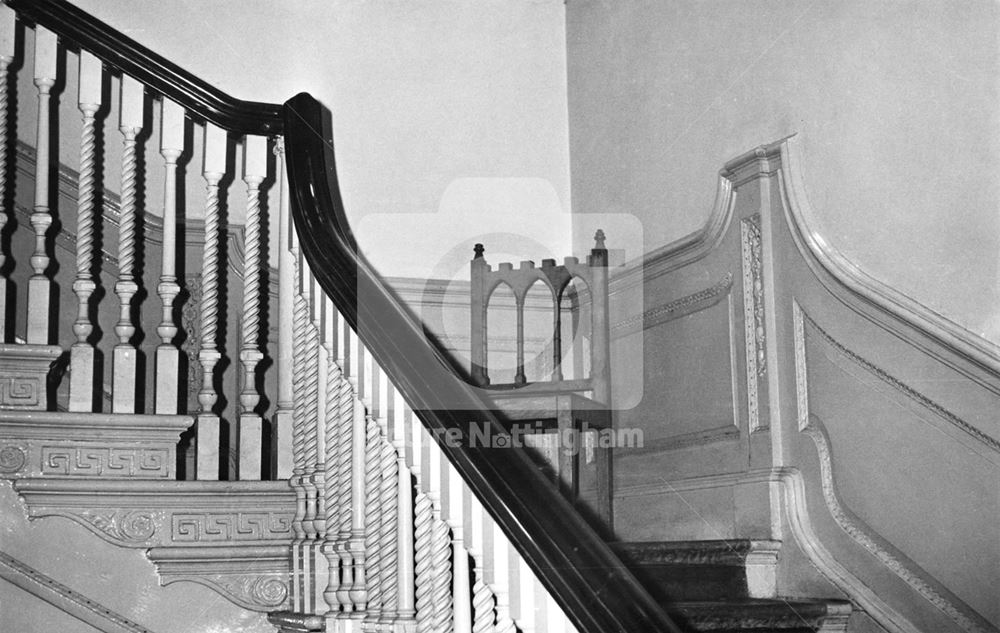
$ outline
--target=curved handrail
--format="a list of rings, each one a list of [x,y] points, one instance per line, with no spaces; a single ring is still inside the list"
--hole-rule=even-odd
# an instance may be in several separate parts
[[[282,130],[281,105],[235,99],[78,8],[63,0],[3,0],[22,17],[27,18],[55,33],[63,43],[70,43],[91,53],[108,65],[130,76],[176,102],[192,114],[208,121],[228,131],[245,134],[266,135],[280,134]]]
[[[340,195],[328,111],[304,92],[286,102],[284,110],[285,147],[293,217],[301,247],[318,281],[429,430],[434,431],[457,429],[467,439],[469,423],[501,426],[480,397],[459,375],[451,360],[429,342],[419,322],[400,302],[358,250]],[[441,442],[441,449],[581,632],[679,631],[675,625],[573,507],[558,493],[521,451],[490,448],[463,441],[459,446]]]

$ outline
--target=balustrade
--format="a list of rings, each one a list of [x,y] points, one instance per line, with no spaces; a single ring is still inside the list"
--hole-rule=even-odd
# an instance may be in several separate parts
[[[290,545],[290,606],[297,614],[323,615],[329,629],[458,632],[572,630],[569,621],[466,480],[353,327],[322,288],[299,243],[290,212],[291,188],[283,139],[270,137],[282,126],[275,106],[226,101],[220,94],[117,33],[95,37],[92,51],[79,49],[85,30],[67,20],[58,23],[72,38],[24,21],[34,41],[34,63],[28,74],[37,91],[34,197],[22,203],[7,178],[10,149],[8,72],[19,60],[13,10],[2,4],[0,18],[0,199],[31,209],[28,226],[18,227],[13,241],[30,239],[33,245],[26,263],[0,253],[0,301],[6,301],[5,283],[25,284],[26,314],[0,320],[0,338],[22,333],[28,345],[60,344],[69,349],[69,389],[56,400],[71,413],[192,414],[196,421],[191,478],[287,479],[297,498]],[[58,136],[65,128],[52,91],[77,83],[80,154],[62,155]],[[75,266],[59,269],[54,231],[75,247]],[[120,46],[172,70],[161,76],[115,50]],[[164,168],[146,169],[146,143],[159,152]],[[74,304],[64,320],[59,288],[72,288]],[[118,128],[119,140],[104,144],[101,131],[108,121]],[[77,10],[56,0],[41,3],[72,16]],[[46,12],[15,0],[12,4],[36,17]],[[0,230],[16,211],[5,205]],[[75,175],[52,183],[50,173]],[[68,78],[55,74],[63,67],[76,74]],[[75,185],[68,204],[63,189]],[[61,53],[74,63],[56,64]]]

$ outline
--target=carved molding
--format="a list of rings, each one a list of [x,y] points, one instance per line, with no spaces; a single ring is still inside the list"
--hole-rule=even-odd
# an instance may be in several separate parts
[[[49,373],[57,359],[63,352],[59,346],[18,344],[0,344],[0,408],[11,409],[43,410],[47,408],[47,382]]]
[[[790,628],[806,628],[816,631],[847,631],[847,622],[852,609],[850,603],[808,603],[791,600],[776,600],[772,602],[762,603],[752,610],[742,613],[737,609],[721,609],[708,607],[704,604],[686,605],[682,603],[672,609],[668,604],[668,613],[678,616],[690,629],[702,631],[717,630],[732,631],[759,630],[781,630]]]
[[[718,303],[729,294],[732,286],[733,278],[732,272],[727,274],[712,286],[662,305],[647,310],[641,314],[633,316],[613,324],[611,330],[613,337],[620,337],[670,321],[708,308]]]
[[[834,341],[808,317],[797,302],[793,301],[794,347],[798,424],[799,430],[811,438],[815,445],[820,467],[820,483],[824,500],[827,508],[837,525],[857,543],[925,599],[950,618],[965,631],[987,633],[988,628],[980,624],[981,616],[955,596],[945,596],[942,589],[935,588],[925,578],[929,575],[912,561],[903,561],[901,553],[890,551],[891,546],[884,545],[871,534],[875,532],[841,503],[833,474],[833,460],[827,435],[820,420],[810,413],[808,393],[808,363],[806,345],[806,324],[828,342]],[[906,388],[917,395],[912,389]]]
[[[164,586],[178,582],[194,582],[210,588],[235,604],[250,610],[267,612],[289,607],[289,599],[291,572],[290,538],[285,544],[246,546],[223,545],[214,547],[178,546],[163,548],[153,548],[146,554],[154,564]]]
[[[21,411],[1,410],[0,415],[0,478],[43,477],[94,477],[140,479],[173,479],[175,475],[176,445],[181,432],[190,426],[194,420],[187,416],[114,415],[41,411]]]
[[[744,329],[749,428],[751,433],[768,427],[768,421],[761,422],[759,394],[766,391],[765,375],[767,374],[765,343],[763,270],[762,263],[762,241],[759,214],[741,220],[741,242],[743,289]]]
[[[616,543],[612,545],[613,550],[633,564],[642,565],[743,565],[752,557],[758,565],[768,561],[772,564],[776,564],[781,542],[771,540],[721,540],[715,541],[630,542]]]
[[[73,590],[34,568],[0,551],[0,577],[27,592],[104,633],[151,633],[148,629],[118,613]]]
[[[294,494],[285,482],[211,482],[122,479],[61,479],[30,478],[17,480],[13,487],[25,501],[30,519],[59,515],[77,522],[112,544],[123,547],[180,546],[210,547],[225,543],[265,544],[291,540],[291,521],[294,514]]]

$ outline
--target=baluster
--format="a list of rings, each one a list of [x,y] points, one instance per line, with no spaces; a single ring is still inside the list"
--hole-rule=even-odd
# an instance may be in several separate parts
[[[431,562],[433,570],[432,587],[433,612],[432,616],[432,628],[435,632],[450,633],[453,629],[452,574],[452,541],[448,526],[444,521],[442,515],[442,456],[440,448],[432,438],[427,442],[428,456],[428,493],[433,503],[434,519],[432,526],[432,547]]]
[[[317,369],[317,411],[314,432],[316,439],[315,457],[310,478],[315,498],[315,516],[314,520],[315,536],[310,553],[313,569],[312,597],[314,613],[323,603],[323,591],[327,584],[327,566],[319,564],[322,559],[320,551],[327,532],[325,484],[326,428],[334,422],[327,415],[327,388],[329,377],[330,348],[331,342],[327,334],[326,321],[330,318],[326,311],[324,297],[315,276],[310,273],[313,311],[313,328],[316,333],[316,348],[315,361]]]
[[[418,486],[414,504],[414,550],[415,616],[417,633],[425,633],[432,631],[434,606],[433,527],[434,521],[432,501],[427,494],[428,473],[424,456],[425,432],[421,423],[412,413],[408,411],[411,448],[408,452],[411,468]]]
[[[314,302],[311,293],[311,272],[303,257],[300,263],[301,293],[305,311],[304,380],[303,396],[304,400],[304,441],[303,445],[304,461],[301,483],[305,493],[305,512],[302,522],[304,533],[304,542],[302,546],[303,578],[303,611],[312,613],[314,609],[312,584],[314,572],[314,563],[312,551],[317,535],[316,522],[317,514],[317,490],[314,483],[318,450],[319,372],[319,340],[313,317]]]
[[[343,317],[338,313],[337,325],[338,363],[343,375],[340,385],[338,400],[338,418],[341,422],[342,431],[338,435],[337,457],[336,496],[340,514],[336,549],[341,576],[340,583],[336,591],[336,600],[344,611],[352,611],[352,606],[349,595],[353,579],[353,564],[349,547],[352,532],[353,502],[352,497],[353,491],[352,474],[354,445],[353,438],[357,403],[350,366],[351,359],[350,344],[350,329]]]
[[[139,289],[135,276],[137,208],[136,204],[137,176],[136,139],[143,129],[145,97],[142,84],[123,73],[121,81],[120,120],[119,128],[123,136],[122,178],[118,253],[119,265],[119,277],[115,284],[115,293],[119,299],[119,318],[114,330],[119,339],[113,350],[113,391],[112,410],[116,413],[136,413],[138,350],[131,344],[136,328],[132,321],[132,301]]]
[[[396,620],[398,604],[397,578],[398,572],[397,526],[398,488],[397,453],[389,437],[389,421],[392,414],[390,409],[391,389],[388,378],[380,366],[376,366],[375,371],[377,390],[380,454],[380,468],[382,476],[379,495],[381,516],[379,546],[381,555],[379,575],[380,579],[381,615],[381,622],[390,625]]]
[[[397,569],[395,576],[397,600],[396,611],[396,619],[404,629],[411,630],[415,625],[415,563],[414,512],[413,491],[410,474],[406,466],[406,419],[409,414],[402,395],[398,390],[393,389],[392,426],[392,442],[396,456],[396,488],[397,515],[396,530]]]
[[[306,513],[306,497],[303,482],[306,461],[305,448],[306,437],[305,416],[305,398],[306,330],[308,318],[308,308],[298,286],[301,276],[302,263],[297,239],[293,234],[292,239],[293,262],[295,266],[294,282],[296,286],[294,297],[293,352],[293,393],[294,397],[293,416],[293,474],[289,482],[296,495],[296,512],[292,524],[294,535],[292,546],[292,604],[295,611],[304,612],[304,566],[302,554],[302,545],[305,539],[305,533],[303,523]]]
[[[79,58],[79,79],[78,106],[82,116],[81,150],[78,188],[76,277],[72,286],[78,300],[77,318],[72,329],[76,338],[71,351],[69,410],[76,412],[89,412],[98,410],[95,387],[96,351],[89,339],[94,329],[90,316],[90,299],[97,287],[91,271],[94,264],[96,161],[96,114],[102,104],[103,69],[101,61],[86,51],[81,51]]]
[[[267,139],[259,136],[247,136],[244,145],[243,180],[247,187],[247,204],[244,234],[244,266],[242,314],[242,332],[240,358],[243,368],[243,378],[240,399],[241,411],[239,429],[239,479],[244,480],[260,480],[262,473],[262,418],[256,410],[260,399],[256,384],[256,368],[263,356],[260,347],[261,302],[262,236],[261,230],[262,224],[259,188],[267,174]]]
[[[320,550],[327,560],[327,582],[322,596],[332,617],[339,612],[342,606],[337,595],[340,586],[339,557],[336,552],[341,516],[339,475],[342,443],[349,433],[349,411],[341,408],[341,388],[347,382],[337,361],[340,350],[339,325],[341,320],[330,298],[324,298],[326,317],[324,324],[324,337],[328,344],[325,421],[325,451],[323,487],[325,518],[325,534]]]
[[[372,359],[369,351],[362,346],[363,370],[361,388],[362,399],[367,403],[365,454],[365,487],[368,494],[365,517],[365,532],[366,578],[368,615],[366,619],[376,623],[381,613],[381,559],[382,553],[380,545],[381,517],[380,493],[382,480],[380,442],[378,424],[376,420],[378,400],[374,382],[374,371]]]
[[[225,175],[228,140],[225,132],[211,123],[205,123],[205,131],[203,165],[203,176],[206,182],[205,220],[200,313],[201,343],[199,358],[202,368],[202,387],[198,395],[200,411],[197,417],[197,480],[217,480],[220,472],[220,419],[215,410],[218,398],[215,386],[214,370],[222,356],[218,348],[219,290],[221,227],[219,203],[219,183]]]
[[[160,414],[175,414],[179,412],[180,400],[180,350],[174,343],[178,330],[174,320],[174,302],[180,291],[176,276],[177,226],[177,161],[184,149],[184,109],[164,96],[161,106],[161,154],[165,162],[163,237],[160,280],[156,290],[162,304],[162,319],[156,330],[161,341],[156,350],[156,374],[155,413]]]
[[[514,618],[522,633],[532,633],[536,630],[535,595],[535,581],[533,573],[525,560],[513,550],[513,543],[510,546],[517,570],[517,584],[513,591],[517,601],[513,604]]]
[[[351,537],[346,549],[352,570],[352,582],[349,592],[349,597],[354,612],[363,612],[367,606],[366,561],[365,536],[366,502],[366,439],[367,417],[364,405],[359,394],[364,392],[363,379],[360,375],[361,367],[360,345],[357,336],[353,331],[349,331],[351,376],[354,380],[355,394],[352,436],[351,471]]]
[[[16,55],[16,13],[10,8],[3,4],[0,8],[0,205],[0,233],[2,233],[8,220],[8,215],[6,202],[8,193],[7,188],[7,160],[10,149],[7,126],[8,120],[8,70]],[[6,261],[6,254],[0,246],[0,343],[7,342],[7,318],[8,310],[7,301],[8,281],[5,269]]]
[[[472,593],[473,623],[472,627],[473,633],[492,633],[495,620],[495,601],[494,596],[487,583],[486,564],[486,535],[484,529],[485,519],[483,506],[467,487],[463,490],[469,510],[469,521],[466,528],[466,542],[474,563],[474,577]]]
[[[287,175],[284,165],[284,141],[279,137],[275,145],[276,167],[279,183],[278,290],[278,353],[277,358],[278,394],[274,419],[275,479],[288,479],[292,473],[292,418],[293,414],[292,351],[293,347],[292,328],[294,305],[294,256],[291,249],[293,228],[291,224]]]
[[[486,516],[484,531],[490,532],[492,539],[492,576],[490,581],[491,587],[496,598],[496,633],[516,633],[516,627],[513,621],[510,598],[508,588],[513,589],[513,579],[511,561],[512,555],[516,555],[502,530],[492,517]]]
[[[446,461],[442,460],[446,469],[448,488],[448,523],[452,531],[453,563],[453,602],[453,626],[455,633],[472,633],[472,599],[469,582],[470,574],[468,553],[465,548],[464,507],[463,481],[457,470]]]
[[[47,233],[52,223],[49,205],[50,173],[50,111],[51,107],[50,92],[57,78],[57,54],[58,46],[56,34],[38,25],[35,30],[34,83],[38,90],[37,138],[36,143],[37,160],[36,164],[34,209],[30,217],[30,223],[35,235],[35,249],[29,261],[33,271],[28,283],[28,318],[26,339],[29,344],[50,344],[50,328],[52,292],[51,280],[45,275],[50,263],[47,248]]]

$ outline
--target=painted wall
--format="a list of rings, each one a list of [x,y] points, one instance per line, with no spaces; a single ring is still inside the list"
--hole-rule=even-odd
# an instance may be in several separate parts
[[[658,1],[571,0],[567,3],[568,81],[573,211],[634,213],[643,223],[647,251],[701,227],[711,207],[719,168],[727,160],[759,144],[797,133],[803,146],[805,183],[827,239],[866,271],[975,332],[1000,342],[1000,287],[996,281],[1000,239],[1000,123],[997,25],[1000,5],[986,0],[955,3],[943,1],[847,0],[836,2],[772,0]]]
[[[357,228],[363,216],[378,213],[436,213],[441,207],[447,189],[458,182],[469,213],[486,204],[500,190],[522,191],[527,205],[509,210],[514,226],[518,215],[552,207],[551,200],[568,212],[569,193],[565,55],[565,9],[560,0],[452,0],[415,4],[401,0],[378,2],[312,0],[278,5],[267,0],[217,0],[205,6],[183,1],[130,3],[127,12],[116,0],[77,0],[75,4],[238,98],[280,102],[300,91],[308,91],[332,109],[344,200]],[[389,240],[375,223],[359,237],[362,245],[392,255],[386,259],[386,274],[413,274],[414,256],[407,249],[406,235]],[[457,240],[447,229],[430,241],[425,259],[452,249]],[[461,258],[467,264],[471,250]]]

